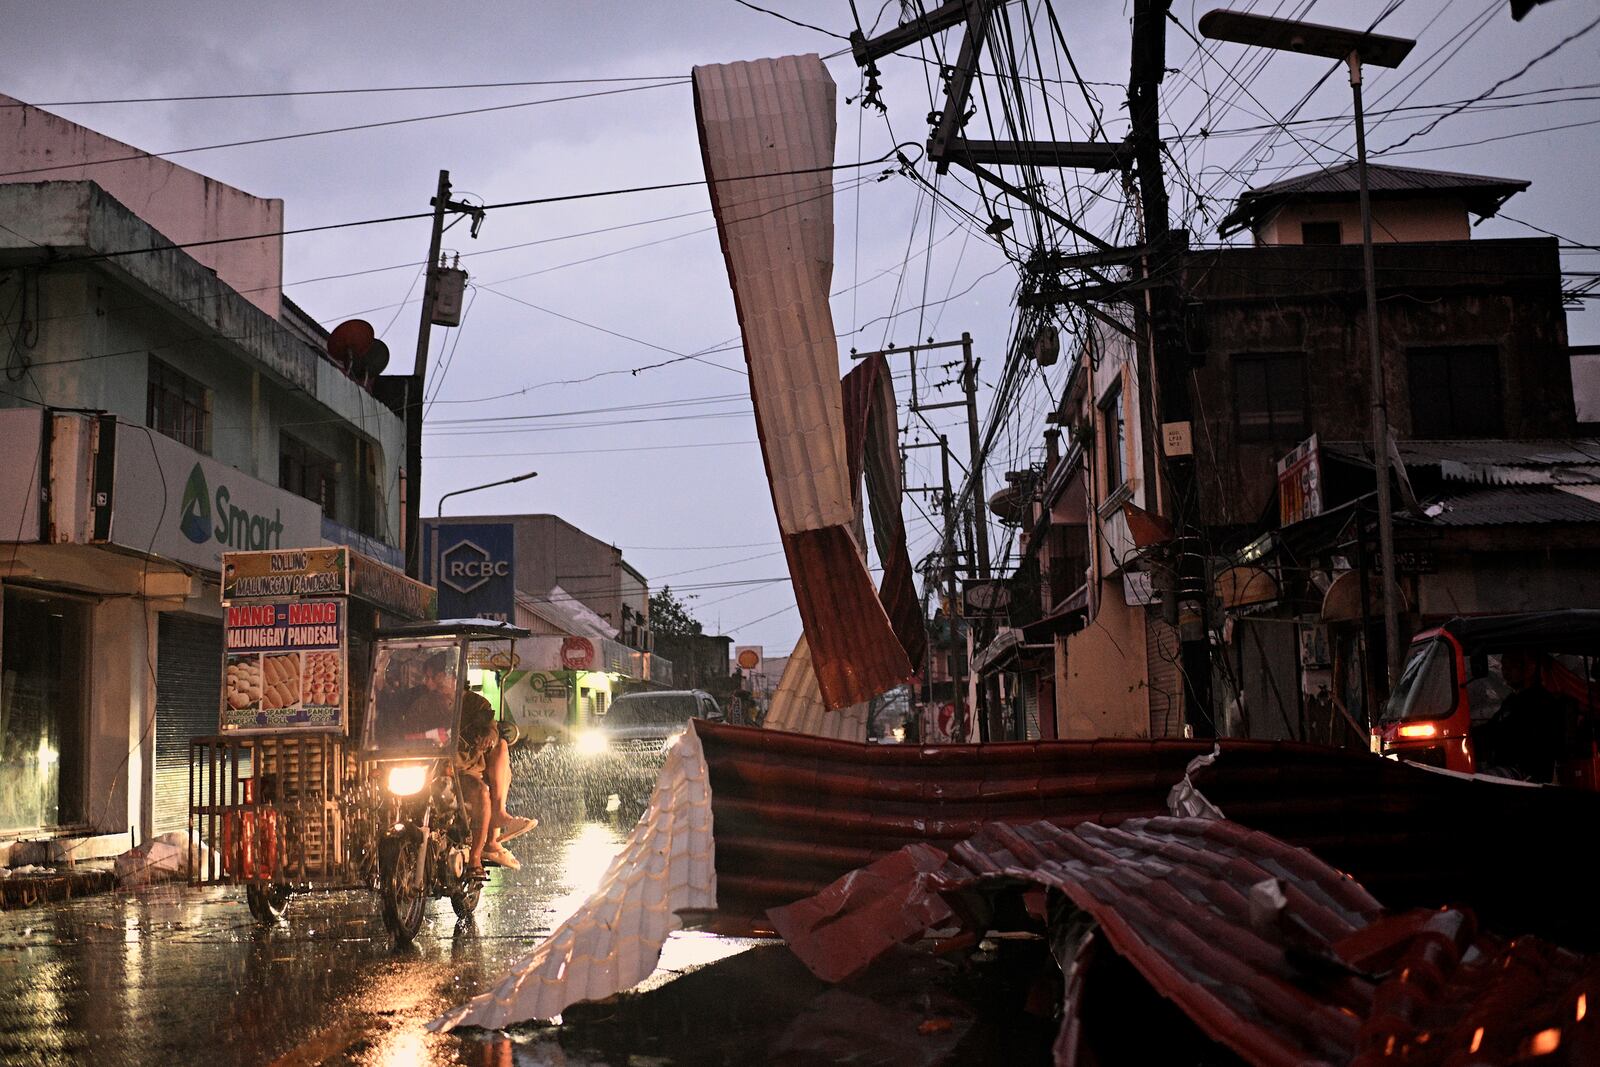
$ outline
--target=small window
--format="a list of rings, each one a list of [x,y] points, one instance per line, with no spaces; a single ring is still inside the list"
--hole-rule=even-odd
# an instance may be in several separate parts
[[[1300,353],[1262,354],[1236,355],[1233,360],[1235,406],[1237,415],[1239,439],[1243,441],[1297,441],[1306,434],[1305,390],[1303,360]]]
[[[1492,345],[1414,349],[1407,353],[1408,374],[1413,436],[1422,439],[1481,438],[1503,436],[1503,428],[1498,353]]]
[[[1126,427],[1121,384],[1120,381],[1100,404],[1103,420],[1105,491],[1108,495],[1121,487],[1126,481],[1124,462],[1126,446]]]
[[[152,357],[149,361],[147,385],[147,426],[199,452],[210,454],[211,413],[210,393],[202,384]]]
[[[1342,233],[1341,224],[1337,221],[1302,222],[1301,227],[1302,243],[1308,245],[1337,245],[1342,243]]]
[[[334,460],[291,436],[284,433],[280,443],[280,487],[322,505],[324,517],[338,522],[336,503],[338,465]]]

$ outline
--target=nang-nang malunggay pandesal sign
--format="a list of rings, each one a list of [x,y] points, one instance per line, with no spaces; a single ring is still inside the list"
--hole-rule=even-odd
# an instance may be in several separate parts
[[[226,607],[221,728],[225,733],[295,729],[344,730],[346,701],[346,608],[342,599],[297,599],[230,604]]]

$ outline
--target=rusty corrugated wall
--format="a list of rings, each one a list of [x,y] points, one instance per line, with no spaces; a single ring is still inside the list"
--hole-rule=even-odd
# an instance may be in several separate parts
[[[742,332],[758,431],[784,546],[822,702],[833,710],[867,700],[910,678],[913,668],[881,604],[851,530],[854,514],[834,329],[828,295],[832,271],[832,173],[835,132],[835,87],[819,57],[812,55],[695,67],[693,81],[702,155]]]

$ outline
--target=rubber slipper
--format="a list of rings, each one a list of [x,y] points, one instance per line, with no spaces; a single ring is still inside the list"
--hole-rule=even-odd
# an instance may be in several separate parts
[[[499,825],[497,841],[503,843],[513,839],[535,828],[538,824],[537,818],[507,815],[504,821]]]
[[[498,848],[492,851],[486,849],[484,858],[486,863],[493,863],[506,869],[515,871],[521,869],[521,863],[508,849]]]

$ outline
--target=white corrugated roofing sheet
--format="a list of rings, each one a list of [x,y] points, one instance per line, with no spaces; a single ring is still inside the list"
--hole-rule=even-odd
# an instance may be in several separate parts
[[[819,57],[811,55],[696,67],[692,75],[703,160],[741,328],[758,431],[797,603],[812,656],[812,669],[824,706],[841,710],[885,691],[912,676],[913,667],[878,597],[857,536],[837,346],[829,301],[833,236],[831,175],[834,162],[835,87]]]
[[[852,516],[836,343],[828,295],[832,272],[835,85],[817,55],[694,67],[695,97],[706,171],[737,306],[780,527],[784,533],[848,524]]]
[[[591,897],[532,952],[518,960],[496,987],[428,1024],[433,1031],[471,1025],[495,1030],[522,1021],[553,1018],[573,1003],[604,998],[635,985],[653,972],[668,934],[681,927],[680,909],[711,910],[716,908],[716,876],[708,771],[700,739],[692,727],[671,747],[648,808]]]

